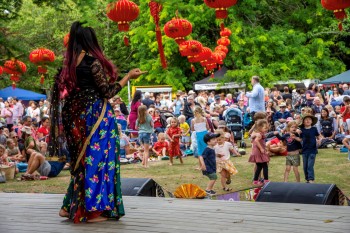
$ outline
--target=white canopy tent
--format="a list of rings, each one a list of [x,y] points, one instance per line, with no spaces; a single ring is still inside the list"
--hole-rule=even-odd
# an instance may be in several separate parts
[[[242,83],[230,82],[222,84],[220,81],[224,79],[224,75],[225,75],[228,69],[224,66],[219,70],[215,72],[214,73],[214,79],[210,76],[194,83],[193,86],[194,86],[194,90],[198,91],[201,90],[208,90],[227,89],[238,89],[245,88],[245,83]]]

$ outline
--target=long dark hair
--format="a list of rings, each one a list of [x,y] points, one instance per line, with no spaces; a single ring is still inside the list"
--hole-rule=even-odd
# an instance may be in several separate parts
[[[115,82],[117,78],[117,72],[115,66],[109,61],[105,57],[100,47],[94,30],[90,27],[83,27],[81,22],[76,21],[72,25],[70,30],[70,34],[67,51],[66,50],[64,64],[60,78],[59,88],[62,93],[65,89],[69,93],[76,88],[77,81],[76,72],[76,62],[80,54],[83,50],[90,54],[94,57],[100,61],[110,79],[109,82]]]
[[[134,94],[132,101],[132,104],[134,104],[142,98],[142,92],[139,90],[137,90]]]

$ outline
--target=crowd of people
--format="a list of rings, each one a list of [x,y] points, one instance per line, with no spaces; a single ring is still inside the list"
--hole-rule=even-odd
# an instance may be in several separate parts
[[[230,191],[231,176],[236,174],[237,170],[229,157],[240,156],[245,153],[239,147],[225,114],[232,108],[240,110],[242,118],[242,127],[246,131],[245,136],[252,140],[252,151],[248,161],[255,163],[253,184],[261,184],[268,181],[268,165],[270,157],[274,155],[286,155],[286,166],[284,180],[288,181],[289,172],[293,170],[297,181],[301,182],[298,168],[301,164],[300,153],[303,159],[303,169],[306,181],[312,183],[315,179],[313,167],[318,148],[343,142],[345,150],[350,148],[349,128],[350,124],[350,92],[346,83],[325,88],[321,85],[312,84],[305,90],[290,90],[286,85],[281,92],[276,88],[264,88],[260,85],[259,77],[254,76],[252,80],[253,90],[247,93],[243,91],[227,94],[203,91],[197,93],[192,90],[188,92],[178,91],[175,98],[171,100],[171,93],[144,93],[136,91],[128,108],[119,95],[109,99],[118,124],[121,157],[131,161],[141,160],[144,168],[148,168],[150,160],[169,159],[169,165],[173,165],[175,156],[184,164],[183,156],[192,155],[198,159],[198,167],[210,180],[206,191],[211,194],[215,193],[212,189],[217,178],[216,173],[221,174],[221,183],[223,190]],[[4,100],[0,98],[0,150],[1,162],[5,164],[28,162],[28,168],[23,179],[32,179],[35,169],[43,176],[57,176],[62,169],[68,169],[71,164],[56,164],[46,159],[50,125],[49,114],[50,104],[47,100],[33,101],[24,104],[15,97]]]

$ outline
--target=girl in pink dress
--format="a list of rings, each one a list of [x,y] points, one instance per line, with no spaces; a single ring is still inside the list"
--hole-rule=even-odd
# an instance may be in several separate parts
[[[253,145],[251,154],[249,160],[249,162],[255,163],[256,165],[256,170],[254,176],[254,180],[253,184],[255,185],[259,184],[259,183],[258,179],[260,174],[262,169],[263,170],[264,182],[265,183],[269,182],[268,177],[268,163],[270,159],[266,149],[265,138],[265,134],[268,130],[268,122],[264,119],[260,119],[262,120],[259,120],[255,123],[256,127],[256,131],[253,133],[252,138],[253,139],[252,144]]]
[[[136,121],[138,116],[138,107],[141,105],[142,93],[140,90],[137,90],[134,95],[133,99],[131,103],[130,114],[128,120],[129,125],[129,129],[134,130],[136,130],[135,125],[136,125]],[[133,137],[139,135],[135,132],[132,132]]]

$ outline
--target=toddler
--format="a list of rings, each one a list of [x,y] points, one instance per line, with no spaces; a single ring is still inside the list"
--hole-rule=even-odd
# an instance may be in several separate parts
[[[180,148],[180,144],[181,130],[179,126],[179,122],[178,122],[177,118],[173,117],[172,119],[171,117],[170,127],[167,129],[166,134],[167,138],[170,140],[169,151],[170,162],[169,165],[172,166],[173,164],[173,157],[178,157],[180,160],[181,164],[183,164],[182,154]]]
[[[169,145],[167,141],[164,133],[159,133],[158,136],[158,140],[154,145],[152,149],[153,152],[158,156],[158,160],[159,160],[163,159],[161,158],[167,155]]]

